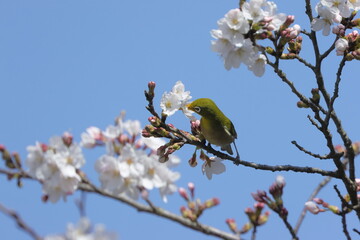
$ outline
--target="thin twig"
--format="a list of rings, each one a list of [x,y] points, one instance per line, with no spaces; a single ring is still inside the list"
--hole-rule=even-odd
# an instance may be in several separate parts
[[[14,211],[6,208],[6,207],[1,204],[0,205],[0,211],[2,212],[6,215],[14,219],[16,222],[19,228],[20,228],[30,235],[33,239],[38,240],[42,240],[43,238],[38,235],[30,226],[26,224],[24,220]]]
[[[255,225],[254,224],[253,229],[251,237],[251,240],[255,240],[256,239],[257,225]]]
[[[298,239],[297,234],[294,230],[291,225],[287,220],[287,218],[282,218],[283,221],[290,233],[293,239],[294,240],[298,240],[299,238]]]
[[[296,141],[292,141],[291,143],[295,145],[299,150],[315,158],[317,158],[321,160],[328,160],[332,158],[333,157],[329,154],[322,156],[318,154],[315,154],[310,151],[307,150],[303,147],[299,145]]]
[[[351,240],[351,237],[347,228],[346,216],[346,212],[342,211],[341,212],[341,220],[343,228],[343,231],[347,239],[347,240]]]
[[[330,177],[325,177],[318,185],[313,191],[309,197],[307,201],[310,201],[317,196],[320,191],[330,182],[332,178]],[[299,217],[296,225],[294,229],[295,233],[298,233],[300,227],[306,215],[307,211],[306,207],[304,207]]]
[[[79,189],[92,193],[96,193],[109,198],[119,201],[128,205],[136,209],[140,212],[145,212],[159,216],[170,220],[180,224],[191,229],[204,233],[208,235],[215,236],[223,239],[234,240],[239,240],[238,236],[225,232],[213,227],[197,222],[190,221],[190,220],[161,208],[153,206],[152,207],[141,204],[138,202],[123,196],[115,196],[100,189],[91,184],[90,182],[80,184]]]
[[[335,185],[333,186],[338,196],[342,203],[342,205],[348,208],[350,208],[349,204],[348,204],[341,194],[340,190],[338,189],[337,185]]]
[[[360,231],[354,228],[353,227],[353,231],[357,233],[359,235],[360,235]]]
[[[310,69],[314,70],[315,66],[308,62],[304,59],[299,56],[300,55],[295,55],[295,59],[296,59],[300,62],[304,64],[305,66],[310,68]]]

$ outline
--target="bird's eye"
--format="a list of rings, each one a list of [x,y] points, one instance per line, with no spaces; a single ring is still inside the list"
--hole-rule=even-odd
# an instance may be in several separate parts
[[[198,113],[200,113],[201,109],[200,107],[194,107],[194,110]]]

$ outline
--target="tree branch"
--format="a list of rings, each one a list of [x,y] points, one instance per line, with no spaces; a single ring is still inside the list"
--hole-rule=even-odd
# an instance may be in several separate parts
[[[239,236],[228,233],[220,230],[211,226],[206,225],[198,222],[194,222],[181,216],[177,215],[159,207],[155,207],[152,203],[151,206],[144,205],[136,201],[126,197],[122,196],[116,196],[106,192],[98,188],[86,179],[82,178],[83,182],[79,183],[78,190],[86,192],[93,193],[116,200],[136,209],[140,212],[146,212],[172,221],[199,232],[209,235],[228,240],[240,240]],[[13,172],[2,169],[0,169],[0,174],[13,175],[20,175],[24,178],[33,180],[38,181],[27,174],[23,172]],[[34,238],[37,240],[41,240],[41,238]]]
[[[225,232],[213,227],[197,222],[190,221],[190,220],[161,208],[153,206],[152,207],[141,204],[131,199],[121,196],[115,196],[104,191],[96,187],[88,181],[84,183],[80,184],[79,189],[87,192],[94,193],[110,198],[123,203],[132,207],[136,209],[140,212],[145,212],[159,216],[180,224],[184,226],[199,232],[209,235],[221,238],[222,239],[235,240],[239,240],[238,236]]]
[[[0,205],[0,211],[4,213],[6,215],[14,219],[17,224],[19,228],[23,230],[30,235],[33,239],[38,240],[42,240],[43,238],[41,237],[30,227],[25,222],[15,211],[8,209],[4,206],[1,203]]]

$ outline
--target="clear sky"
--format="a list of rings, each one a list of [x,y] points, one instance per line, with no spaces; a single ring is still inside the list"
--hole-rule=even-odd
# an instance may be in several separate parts
[[[291,143],[292,139],[314,152],[327,154],[325,140],[308,121],[307,116],[311,111],[296,108],[297,99],[286,85],[268,67],[263,78],[256,77],[243,66],[238,69],[226,71],[221,60],[210,48],[210,30],[217,27],[216,22],[229,10],[238,6],[238,0],[222,1],[218,0],[198,1],[140,0],[136,1],[54,0],[12,1],[0,0],[0,104],[1,108],[0,129],[0,142],[26,159],[26,147],[38,141],[45,142],[53,135],[60,135],[65,131],[70,131],[79,142],[80,135],[88,126],[96,126],[105,129],[123,109],[127,114],[127,119],[140,120],[144,127],[150,114],[144,109],[146,103],[143,93],[149,81],[156,81],[156,105],[164,91],[169,91],[176,81],[181,80],[194,98],[211,97],[233,122],[238,133],[237,143],[242,159],[253,162],[273,165],[282,164],[319,167],[330,170],[334,168],[330,161],[319,161],[299,152]],[[239,226],[248,221],[243,211],[254,202],[250,194],[258,189],[266,190],[279,173],[266,172],[226,163],[227,171],[209,181],[201,172],[200,166],[191,169],[187,163],[194,148],[186,146],[177,154],[183,162],[175,169],[183,174],[177,184],[184,187],[190,181],[195,183],[197,196],[204,200],[211,197],[220,197],[221,205],[206,212],[199,221],[228,231],[225,220],[230,217],[236,219]],[[93,223],[104,223],[107,229],[118,233],[120,239],[159,239],[214,239],[161,218],[137,212],[129,207],[89,193],[86,203],[87,215]],[[64,232],[67,222],[78,222],[79,213],[74,203],[79,197],[78,193],[68,198],[67,202],[49,203],[44,204],[41,200],[41,185],[32,181],[24,181],[23,189],[18,189],[15,182],[8,182],[4,176],[0,176],[0,203],[15,210],[41,235]],[[336,108],[348,134],[355,141],[360,139],[359,113],[357,109],[359,83],[352,72],[358,63],[350,62],[346,67]],[[281,172],[287,182],[284,192],[284,203],[289,211],[289,222],[294,225],[307,198],[322,177],[315,175]],[[344,239],[339,218],[329,212],[317,216],[308,215],[300,231],[300,239]],[[285,61],[281,63],[288,76],[305,95],[310,96],[311,88],[316,87],[314,78],[309,71],[296,61]],[[277,216],[272,214],[268,223],[258,230],[258,239],[290,239],[289,234]],[[279,12],[295,15],[296,21],[302,28],[309,29],[303,1],[282,1],[276,1]],[[30,239],[28,235],[17,229],[13,221],[0,213],[0,234],[2,239]],[[177,194],[170,196],[168,204],[162,203],[156,191],[152,191],[151,196],[155,204],[177,213],[184,202]],[[341,59],[331,52],[329,60],[324,65],[326,84],[330,90],[335,77],[336,66]],[[86,164],[83,170],[98,184],[93,162],[104,152],[100,149],[95,151],[85,150]],[[332,185],[338,184],[340,189],[345,190],[340,182],[333,181],[319,196],[336,205],[340,204]],[[188,131],[188,120],[179,112],[167,120]],[[305,36],[302,56],[312,62],[313,54]],[[348,220],[350,228],[358,226],[356,219],[351,216]],[[326,49],[330,42],[319,34],[320,41]],[[336,143],[342,143],[334,130],[333,134]]]

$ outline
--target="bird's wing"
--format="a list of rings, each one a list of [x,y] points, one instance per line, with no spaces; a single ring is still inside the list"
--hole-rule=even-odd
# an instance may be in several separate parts
[[[228,134],[236,139],[237,138],[237,134],[234,126],[232,122],[230,120],[230,130],[228,127],[224,126],[224,128],[227,133]]]

